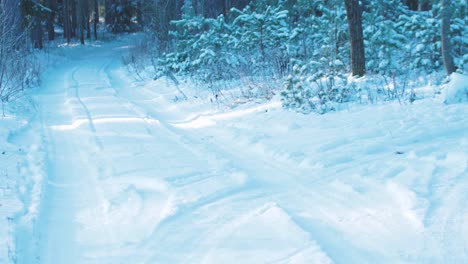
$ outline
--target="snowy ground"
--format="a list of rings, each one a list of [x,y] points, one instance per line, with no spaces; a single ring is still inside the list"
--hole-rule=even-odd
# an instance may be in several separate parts
[[[114,42],[93,47],[61,47],[65,63],[49,69],[44,75],[43,86],[32,95],[34,114],[28,122],[15,119],[18,129],[8,125],[14,132],[0,130],[1,150],[11,155],[1,159],[2,172],[8,170],[8,177],[1,175],[0,190],[0,262],[37,263],[468,263],[468,120],[466,103],[445,105],[440,98],[420,100],[411,105],[392,103],[368,106],[359,106],[326,115],[303,115],[283,110],[277,100],[267,103],[249,103],[233,109],[225,109],[209,103],[209,94],[182,85],[190,100],[174,102],[174,98],[180,95],[170,82],[162,80],[141,84],[132,80],[121,64],[121,56],[130,49],[127,42]],[[2,125],[10,121],[1,119]]]

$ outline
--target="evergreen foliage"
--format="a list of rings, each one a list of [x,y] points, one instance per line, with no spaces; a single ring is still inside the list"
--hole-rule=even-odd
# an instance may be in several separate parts
[[[285,83],[281,93],[284,106],[304,112],[316,111],[321,113],[335,109],[340,104],[357,98],[372,101],[381,95],[385,100],[415,98],[413,91],[408,89],[409,75],[422,76],[441,72],[443,65],[443,57],[452,56],[455,67],[459,72],[467,72],[468,62],[468,22],[466,1],[452,1],[453,7],[447,32],[451,51],[442,53],[441,22],[441,4],[427,1],[419,7],[412,1],[390,0],[362,1],[352,1],[352,6],[362,8],[362,27],[365,55],[358,58],[364,58],[366,74],[382,81],[375,91],[363,97],[360,90],[355,88],[354,80],[347,75],[352,71],[354,75],[356,67],[350,67],[356,57],[352,61],[350,39],[356,31],[350,31],[345,4],[342,0],[234,0],[226,1],[204,0],[118,0],[112,1],[82,0],[40,1],[22,0],[18,2],[22,13],[23,29],[31,36],[33,47],[42,48],[43,27],[46,26],[49,37],[54,38],[54,24],[62,24],[67,43],[78,36],[84,45],[84,30],[90,36],[90,21],[94,21],[96,31],[100,8],[104,11],[106,28],[112,33],[129,32],[145,29],[147,41],[138,56],[130,56],[125,61],[140,73],[145,70],[145,64],[152,63],[158,77],[163,74],[181,74],[209,84],[234,81],[245,78],[280,81]]]
[[[110,21],[106,21],[107,26],[109,30],[114,33],[131,32],[135,31],[139,29],[139,25],[134,22],[134,17],[136,13],[137,9],[137,1],[133,0],[118,0],[112,2],[106,11],[108,17]]]

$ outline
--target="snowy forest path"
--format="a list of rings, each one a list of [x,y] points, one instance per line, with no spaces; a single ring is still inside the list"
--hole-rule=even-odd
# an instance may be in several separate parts
[[[105,169],[102,160],[102,144],[96,133],[94,117],[80,95],[80,90],[92,90],[105,85],[98,76],[108,61],[99,56],[97,60],[93,61],[88,57],[75,59],[45,77],[45,83],[43,91],[36,96],[45,133],[44,137],[47,148],[47,177],[38,225],[39,238],[36,258],[39,263],[81,263],[84,250],[76,238],[78,231],[77,212],[95,204],[100,205],[92,210],[93,216],[97,218],[98,210],[102,210],[105,203],[98,179]],[[102,222],[100,227],[105,235],[100,238],[110,244],[112,231]],[[96,75],[82,74],[82,70],[91,70]]]
[[[203,258],[195,247],[201,239],[210,244],[208,235],[193,235],[198,232],[179,232],[171,234],[172,230],[194,228],[191,222],[195,220],[212,219],[216,222],[197,231],[210,234],[245,216],[237,212],[246,211],[247,216],[268,204],[268,195],[261,195],[257,189],[255,181],[250,175],[253,167],[231,163],[243,159],[235,155],[175,129],[157,113],[157,106],[146,107],[149,100],[135,90],[118,71],[121,67],[121,57],[128,47],[116,45],[108,49],[87,49],[85,55],[76,56],[71,49],[69,63],[47,75],[44,81],[43,90],[35,96],[44,129],[44,140],[47,147],[47,179],[38,223],[37,252],[36,260],[40,263],[115,263],[123,261],[134,262],[171,262],[178,254],[168,249],[186,248],[187,254],[183,259]],[[216,210],[205,212],[212,205],[216,205]],[[243,194],[241,199],[235,199],[239,193]],[[268,205],[264,211],[271,211]]]
[[[179,92],[169,80],[148,81],[143,85],[131,77],[122,63],[122,57],[129,53],[134,41],[124,40],[89,47],[65,47],[66,64],[45,73],[43,88],[33,96],[39,112],[38,119],[47,156],[46,177],[39,216],[35,230],[35,249],[24,250],[37,255],[18,259],[18,263],[90,263],[234,263],[240,260],[244,263],[346,263],[351,259],[357,263],[396,262],[428,262],[433,259],[456,263],[466,259],[467,242],[460,243],[466,233],[466,195],[466,154],[456,149],[467,142],[459,139],[466,127],[466,116],[449,123],[446,134],[436,129],[445,119],[444,110],[428,111],[434,105],[420,106],[424,111],[417,112],[383,105],[374,115],[366,115],[365,110],[308,117],[299,117],[268,104],[242,106],[225,110],[201,104],[201,100],[179,100]],[[432,138],[440,138],[436,144],[449,146],[449,150],[434,157],[433,149],[442,149],[432,143]],[[183,86],[190,98],[197,92]],[[369,118],[363,126],[362,116]]]

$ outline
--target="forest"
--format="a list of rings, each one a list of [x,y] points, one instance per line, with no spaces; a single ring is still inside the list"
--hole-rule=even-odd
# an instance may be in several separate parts
[[[116,34],[128,32],[144,32],[144,39],[131,55],[124,59],[136,76],[141,77],[150,64],[156,77],[169,74],[188,76],[212,89],[217,99],[223,89],[236,85],[232,81],[244,80],[244,86],[261,87],[259,95],[267,98],[280,91],[284,106],[306,113],[313,111],[322,113],[336,108],[336,104],[355,100],[371,102],[380,99],[415,100],[417,96],[411,89],[411,83],[422,77],[439,73],[445,70],[446,76],[456,71],[465,72],[467,63],[467,6],[464,0],[425,1],[411,0],[344,1],[334,0],[313,1],[301,0],[117,0],[113,1],[85,0],[2,0],[0,68],[3,76],[0,82],[0,97],[3,103],[11,100],[15,94],[39,77],[33,60],[34,49],[43,49],[44,42],[62,39],[69,43],[77,40],[82,44],[98,39],[98,31],[102,30]],[[371,91],[348,78],[349,73],[356,77],[367,75],[381,80],[381,88]],[[273,84],[265,84],[265,79],[278,81]]]
[[[0,253],[0,264],[45,263],[71,264],[94,263],[291,263],[468,263],[468,42],[468,4],[463,0],[0,0]]]

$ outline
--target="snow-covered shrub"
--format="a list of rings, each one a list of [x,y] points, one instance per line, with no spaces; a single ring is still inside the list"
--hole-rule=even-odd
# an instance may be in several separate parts
[[[243,10],[233,9],[232,12],[236,17],[232,24],[232,43],[235,52],[243,57],[250,65],[254,66],[253,71],[263,74],[285,75],[289,62],[289,57],[287,45],[291,31],[288,21],[288,11],[283,9],[283,7],[280,3],[277,7],[267,6],[255,8],[248,6]],[[274,72],[269,72],[270,68]]]
[[[177,30],[172,32],[176,41],[175,46],[175,51],[164,54],[160,62],[170,70],[174,72],[190,73],[193,77],[200,78],[208,82],[225,79],[238,78],[238,73],[237,69],[243,61],[234,52],[231,43],[233,38],[231,32],[231,26],[225,22],[224,18],[222,15],[215,19],[198,17],[187,18],[172,22]]]
[[[290,37],[288,49],[292,58],[297,60],[310,61],[314,60],[317,61],[325,57],[334,60],[338,59],[347,65],[349,60],[349,49],[348,32],[346,15],[342,1],[313,1],[299,0],[293,9],[294,11],[292,15],[293,23],[292,33]]]
[[[372,73],[385,74],[394,71],[405,71],[403,65],[401,65],[406,54],[405,44],[408,42],[408,38],[403,33],[398,25],[398,16],[393,16],[392,13],[403,12],[400,1],[396,0],[391,0],[388,6],[378,1],[369,3],[366,11],[363,15],[363,32],[365,44],[366,58],[366,64],[367,72]]]
[[[444,90],[443,97],[444,95],[444,102],[447,104],[459,103],[464,102],[468,102],[468,76],[457,73],[453,73],[450,77],[450,81],[449,82],[446,86]]]
[[[347,27],[346,16],[342,2],[333,1],[327,2],[298,1],[295,7],[295,15],[298,22],[293,30],[289,46],[295,65],[291,74],[285,82],[285,87],[281,94],[281,99],[285,108],[295,109],[304,113],[313,112],[324,113],[336,109],[339,104],[351,100],[353,93],[348,85],[345,75],[349,59],[349,46],[347,38]]]
[[[405,44],[405,54],[408,56],[401,59],[408,62],[408,70],[423,71],[429,73],[440,69],[442,65],[440,29],[440,19],[433,17],[432,12],[429,11],[425,12],[410,12],[400,15],[397,24],[401,32],[406,35],[408,40]]]
[[[348,84],[346,76],[342,75],[338,70],[328,73],[318,70],[324,66],[322,62],[314,62],[307,64],[298,63],[294,65],[292,73],[285,82],[285,88],[281,93],[281,100],[285,108],[290,109],[294,109],[300,112],[305,113],[316,112],[322,114],[331,111],[336,110],[340,104],[351,101],[356,95],[356,91],[354,91],[352,86]],[[338,68],[343,66],[338,62],[328,62],[333,64],[330,67]]]
[[[170,70],[176,72],[189,73],[193,76],[209,81],[236,79],[243,75],[282,75],[286,73],[289,62],[288,50],[287,46],[290,34],[289,24],[287,21],[288,11],[284,10],[281,5],[274,7],[266,5],[265,8],[247,6],[244,10],[232,9],[230,15],[233,19],[229,21],[222,15],[215,19],[187,15],[180,20],[171,22],[176,29],[170,33],[174,39],[174,50],[165,54],[159,62]]]
[[[468,24],[467,1],[456,1],[455,5],[455,12],[454,17],[451,22],[451,38],[453,46],[454,61],[459,71],[463,73],[468,73]]]
[[[396,24],[400,32],[409,40],[405,42],[405,55],[402,59],[408,63],[410,70],[428,73],[442,69],[443,64],[441,52],[440,19],[439,15],[440,11],[440,6],[435,4],[434,10],[423,12],[403,11],[396,22]],[[468,30],[466,26],[468,19],[462,10],[467,9],[462,6],[462,1],[454,2],[456,12],[455,12],[451,21],[451,38],[454,58],[458,67],[463,69],[463,57],[468,51]]]
[[[398,0],[378,1],[369,3],[363,15],[364,23],[364,34],[366,50],[366,63],[367,73],[382,78],[382,84],[377,86],[372,93],[374,99],[407,101],[412,102],[415,98],[414,91],[408,87],[409,77],[417,71],[418,74],[429,74],[440,67],[440,38],[437,34],[439,23],[431,16],[430,12],[418,12],[410,11]]]
[[[145,40],[141,41],[132,47],[129,52],[122,56],[122,61],[129,71],[135,75],[139,80],[143,80],[148,78],[146,68],[148,64],[148,54],[151,54],[153,52],[149,41],[145,39]],[[150,77],[154,79],[154,76]]]

